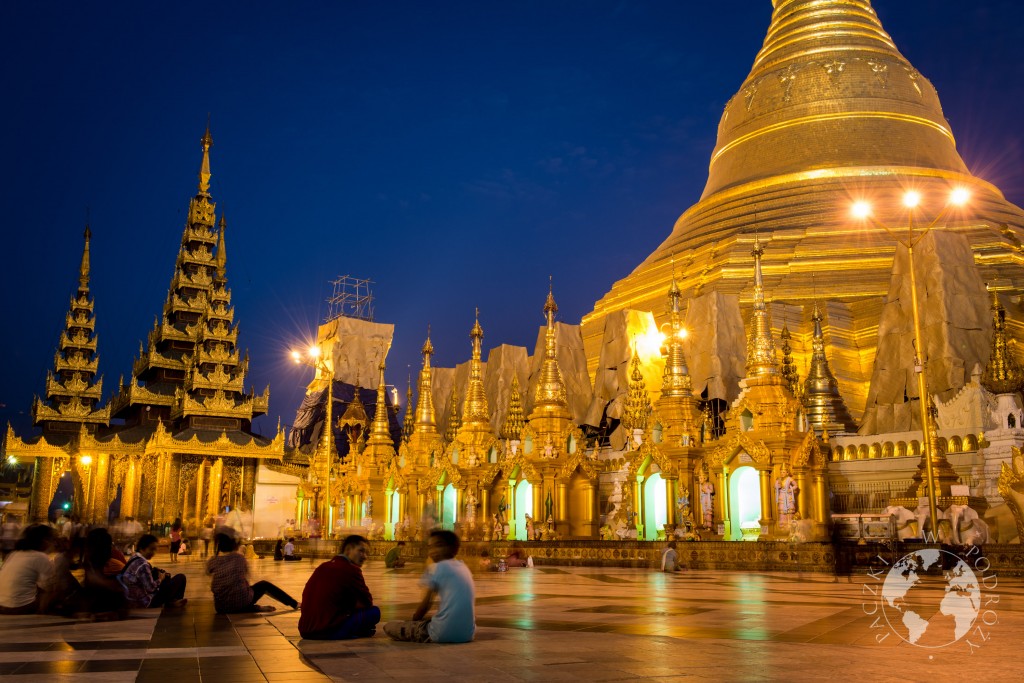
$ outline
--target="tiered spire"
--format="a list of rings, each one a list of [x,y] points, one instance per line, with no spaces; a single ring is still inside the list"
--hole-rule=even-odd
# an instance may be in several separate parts
[[[431,358],[435,350],[430,339],[429,326],[427,336],[422,348],[423,364],[419,379],[419,396],[416,408],[415,432],[422,435],[429,440],[433,440],[439,437],[432,398],[432,377]]]
[[[830,368],[826,355],[821,322],[823,317],[815,301],[812,318],[813,322],[812,355],[810,367],[804,383],[803,399],[807,409],[808,421],[817,431],[826,430],[831,433],[842,432],[856,432],[856,426],[840,393],[837,381]]]
[[[513,376],[508,405],[504,423],[501,430],[500,437],[508,441],[519,440],[525,424],[519,383],[516,375]]]
[[[79,273],[79,285],[70,302],[70,308],[65,320],[65,325],[55,357],[55,371],[47,373],[45,400],[36,398],[33,404],[33,420],[36,425],[48,422],[74,422],[106,425],[109,421],[109,407],[97,408],[102,396],[102,379],[97,377],[98,366],[97,339],[95,332],[94,302],[89,289],[91,230],[87,224],[84,233],[84,244]]]
[[[756,235],[751,255],[754,259],[755,277],[752,325],[753,329],[749,338],[747,352],[747,379],[778,377],[779,371],[774,340],[771,331],[771,318],[765,301],[761,262],[764,249]]]
[[[470,376],[464,403],[460,431],[469,430],[473,431],[490,432],[489,411],[483,383],[481,354],[483,334],[482,328],[479,323],[479,312],[477,308],[474,326],[471,330],[470,337],[472,341],[472,355],[470,365]]]
[[[543,310],[546,318],[545,345],[544,358],[541,365],[540,376],[535,388],[534,405],[529,417],[531,423],[540,418],[549,418],[568,422],[570,418],[566,396],[566,391],[557,361],[556,348],[556,333],[554,316],[558,309],[553,294],[553,288],[549,283],[549,290]]]
[[[674,274],[668,295],[670,304],[669,333],[663,347],[663,354],[666,360],[664,369],[661,396],[665,398],[671,397],[692,398],[692,381],[689,375],[683,345],[688,332],[683,325],[681,314],[681,292]]]
[[[133,382],[123,387],[114,402],[116,416],[132,419],[132,415],[143,416],[142,407],[161,407],[151,418],[184,419],[201,416],[207,428],[214,420],[222,428],[248,429],[254,417],[265,414],[269,400],[269,388],[260,396],[245,393],[244,384],[249,359],[241,357],[237,345],[238,331],[226,278],[226,220],[223,215],[215,229],[215,206],[210,197],[210,151],[212,139],[208,126],[203,138],[198,192],[190,202],[188,217],[162,317],[150,332],[147,346],[142,351],[133,368]]]
[[[640,369],[640,362],[634,345],[631,363],[631,371],[626,402],[622,419],[622,425],[631,437],[633,431],[637,429],[643,430],[647,428],[648,420],[651,410],[651,405],[645,382]]]
[[[413,392],[411,382],[411,374],[407,381],[406,404],[402,434],[402,439],[404,443],[408,443],[414,431],[415,427],[413,400]]]
[[[780,336],[781,342],[782,357],[781,375],[785,380],[790,390],[795,396],[799,394],[799,375],[792,356],[791,335],[787,325],[784,323]]]
[[[681,300],[681,292],[674,273],[668,294],[669,302],[669,330],[661,350],[665,361],[661,393],[657,402],[659,414],[664,427],[674,428],[682,435],[695,435],[697,431],[699,415],[692,391],[692,381],[689,375],[684,350],[684,342],[688,335],[688,330],[683,326]]]
[[[1013,393],[1021,390],[1024,385],[1024,371],[1010,351],[1007,345],[1005,311],[1000,302],[996,291],[991,291],[992,300],[991,311],[992,309],[994,331],[992,341],[992,349],[989,361],[981,377],[981,384],[992,393],[999,394]]]
[[[379,366],[379,379],[377,391],[375,411],[367,446],[362,455],[369,463],[387,465],[395,454],[394,443],[391,436],[386,397],[385,372],[385,364],[383,359]]]

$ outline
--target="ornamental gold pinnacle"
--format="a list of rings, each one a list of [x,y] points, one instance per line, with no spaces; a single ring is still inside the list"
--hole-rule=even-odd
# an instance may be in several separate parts
[[[996,291],[991,291],[992,302],[991,307],[993,319],[993,326],[992,349],[989,361],[985,368],[980,381],[985,388],[996,394],[1003,394],[1012,393],[1020,390],[1024,384],[1024,372],[1008,347],[1005,316],[1005,311],[998,298]]]

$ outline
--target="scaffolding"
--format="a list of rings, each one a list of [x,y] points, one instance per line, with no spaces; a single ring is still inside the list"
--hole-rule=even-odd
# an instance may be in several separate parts
[[[342,316],[373,322],[373,297],[370,286],[374,281],[354,277],[350,275],[345,275],[328,282],[333,285],[333,293],[326,301],[328,305],[328,313],[324,322],[330,322]]]

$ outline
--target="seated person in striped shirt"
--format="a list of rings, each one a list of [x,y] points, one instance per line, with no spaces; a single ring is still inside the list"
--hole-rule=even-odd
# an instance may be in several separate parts
[[[212,577],[211,584],[216,612],[222,614],[248,612],[267,612],[274,611],[275,607],[268,605],[263,606],[255,604],[266,594],[290,608],[299,608],[299,603],[287,593],[272,583],[262,580],[250,586],[248,579],[249,567],[245,558],[238,551],[238,542],[229,534],[216,534],[215,541],[217,554],[207,562],[207,571]]]
[[[144,534],[139,539],[136,545],[137,552],[128,560],[121,575],[121,579],[130,606],[136,608],[161,607],[165,606],[180,607],[188,602],[184,597],[186,577],[181,574],[170,576],[167,572],[152,567],[150,561],[156,553],[158,542],[157,538],[150,534]]]

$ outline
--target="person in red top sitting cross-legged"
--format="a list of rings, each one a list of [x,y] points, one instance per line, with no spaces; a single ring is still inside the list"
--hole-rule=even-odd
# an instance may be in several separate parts
[[[365,583],[361,568],[367,557],[368,543],[364,536],[350,535],[343,540],[340,554],[317,567],[307,582],[302,595],[302,612],[299,622],[299,634],[306,639],[350,639],[373,636],[381,617],[380,609],[373,605],[372,596]]]

